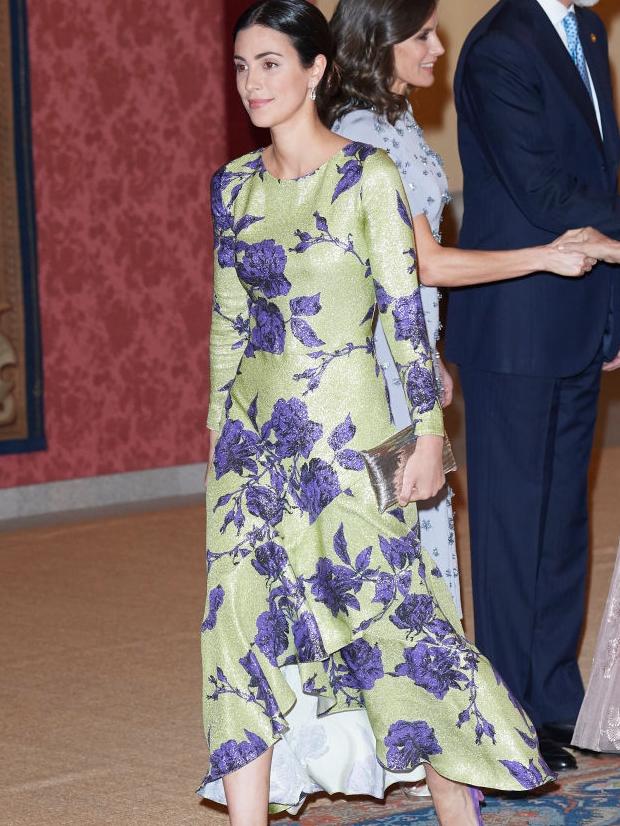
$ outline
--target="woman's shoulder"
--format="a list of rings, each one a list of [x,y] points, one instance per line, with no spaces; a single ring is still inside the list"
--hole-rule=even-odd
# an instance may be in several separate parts
[[[337,119],[332,127],[334,131],[343,136],[364,141],[372,145],[378,146],[385,142],[386,137],[392,132],[393,128],[386,119],[378,115],[372,109],[353,109]]]
[[[262,168],[262,161],[263,149],[259,148],[245,154],[229,161],[221,167],[219,171],[236,172],[257,171]]]
[[[212,180],[212,186],[213,190],[223,191],[235,181],[240,184],[247,178],[259,173],[263,170],[262,154],[262,149],[257,149],[232,160],[221,166],[214,174]]]
[[[356,142],[354,145],[360,148],[355,153],[363,166],[362,175],[366,180],[383,177],[401,182],[400,175],[394,161],[386,150],[366,143],[360,143]]]
[[[351,109],[337,119],[334,125],[334,127],[357,125],[360,124],[373,127],[378,118],[372,109],[356,108],[358,109]]]

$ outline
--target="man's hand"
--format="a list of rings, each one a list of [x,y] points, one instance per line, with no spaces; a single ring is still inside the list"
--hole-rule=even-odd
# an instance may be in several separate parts
[[[587,227],[576,230],[569,230],[551,244],[562,252],[578,251],[589,257],[612,264],[620,264],[620,243],[608,237],[591,227]]]
[[[617,355],[613,360],[609,362],[605,362],[603,365],[602,370],[606,372],[611,372],[620,368],[620,350]]]

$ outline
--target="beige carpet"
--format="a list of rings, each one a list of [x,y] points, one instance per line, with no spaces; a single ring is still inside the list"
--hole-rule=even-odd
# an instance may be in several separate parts
[[[0,738],[0,823],[4,826],[168,826],[219,826],[228,822],[220,810],[199,803],[193,792],[206,768],[206,750],[201,731],[198,632],[201,619],[204,588],[202,507],[194,506],[0,534],[0,603],[2,607],[0,697],[2,720]],[[594,488],[593,521],[594,558],[590,606],[581,665],[587,673],[620,530],[617,492],[620,488],[620,447],[606,449],[598,466]],[[457,495],[459,545],[464,579],[468,580],[465,503],[461,494]],[[324,798],[312,805],[326,806]]]

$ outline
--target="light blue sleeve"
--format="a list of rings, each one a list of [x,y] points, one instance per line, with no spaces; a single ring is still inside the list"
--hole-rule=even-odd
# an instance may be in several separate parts
[[[343,137],[390,151],[382,139],[381,135],[377,128],[378,124],[378,120],[374,113],[370,110],[358,109],[350,112],[333,124],[332,130]]]

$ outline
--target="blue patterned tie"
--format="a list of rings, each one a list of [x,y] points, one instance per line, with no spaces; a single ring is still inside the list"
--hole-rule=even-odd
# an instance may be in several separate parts
[[[574,11],[571,11],[563,18],[562,23],[566,32],[568,41],[568,49],[572,59],[582,79],[591,98],[592,98],[592,90],[585,58],[579,35],[577,20]]]

